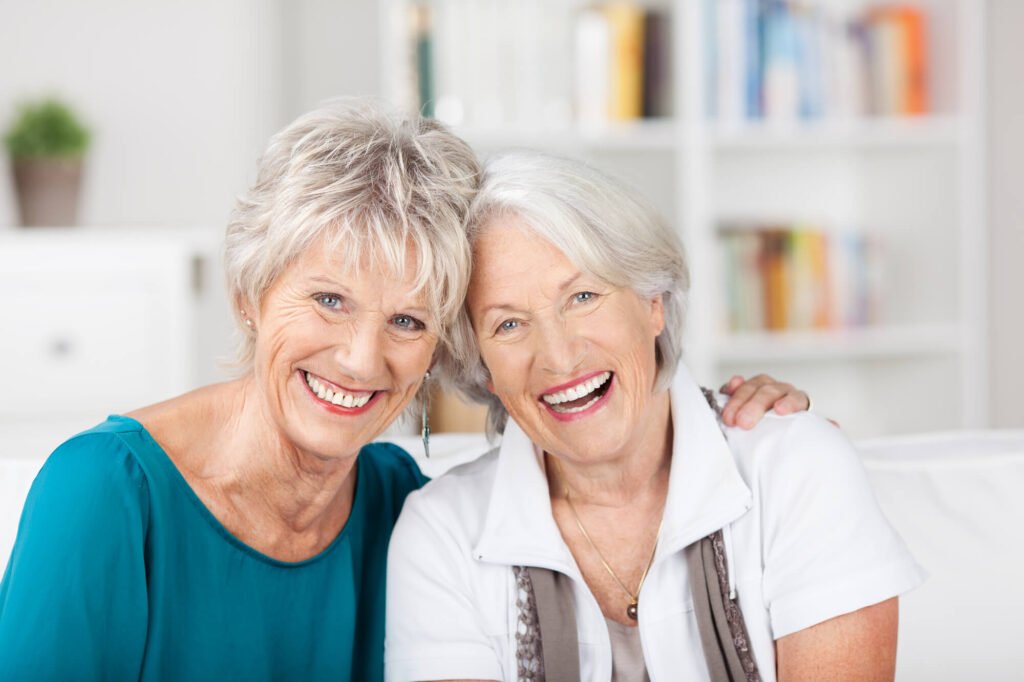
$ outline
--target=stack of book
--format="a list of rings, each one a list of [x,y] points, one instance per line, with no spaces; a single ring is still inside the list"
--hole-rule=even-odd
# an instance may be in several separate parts
[[[402,59],[403,74],[399,96],[406,104],[455,126],[476,129],[514,128],[544,130],[567,128],[575,122],[586,126],[671,114],[670,16],[663,11],[649,9],[626,1],[583,6],[542,0],[432,0],[398,5],[405,53]]]
[[[861,232],[843,231],[826,231],[812,227],[729,225],[723,227],[720,234],[724,259],[723,268],[728,316],[728,328],[734,332],[827,329],[868,326],[877,322],[879,245],[877,240]]]
[[[790,0],[705,0],[707,47],[706,64],[710,115],[725,123],[753,120],[785,121],[866,116],[908,116],[928,113],[927,23],[924,11],[915,4],[885,4],[852,11],[821,3]]]

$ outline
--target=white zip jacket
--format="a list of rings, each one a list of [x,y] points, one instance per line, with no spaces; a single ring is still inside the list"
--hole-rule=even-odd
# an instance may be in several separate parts
[[[639,631],[647,669],[652,682],[708,679],[692,604],[684,548],[715,530],[724,527],[730,571],[763,680],[775,680],[774,639],[903,593],[921,584],[924,574],[880,511],[855,450],[839,430],[814,414],[768,415],[752,431],[728,428],[724,437],[714,413],[686,368],[681,365],[670,390],[674,440],[665,516],[656,554],[639,599]],[[395,681],[453,679],[516,680],[516,633],[520,628],[513,565],[546,567],[567,575],[573,582],[582,679],[605,682],[611,679],[612,655],[607,625],[553,519],[542,457],[520,428],[510,420],[499,450],[449,472],[408,497],[391,541],[388,567],[386,679]]]

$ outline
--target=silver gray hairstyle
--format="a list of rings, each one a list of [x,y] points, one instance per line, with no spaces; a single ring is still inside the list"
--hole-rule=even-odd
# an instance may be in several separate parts
[[[434,319],[430,321],[439,332],[438,361],[450,352],[450,329],[461,307],[469,277],[470,254],[462,226],[479,181],[481,166],[469,146],[436,121],[398,113],[368,99],[336,100],[299,118],[272,139],[259,164],[257,181],[238,201],[227,227],[224,259],[228,290],[237,301],[235,316],[243,337],[238,359],[241,368],[251,365],[255,338],[241,318],[239,306],[260,306],[263,297],[288,264],[321,238],[343,255],[343,267],[358,267],[367,257],[404,276],[407,249],[414,249],[416,291],[425,291]]]
[[[657,372],[655,390],[667,388],[682,354],[682,335],[690,279],[683,245],[673,230],[635,190],[585,163],[534,152],[513,152],[496,157],[486,164],[481,185],[467,218],[467,233],[471,246],[496,218],[515,215],[530,229],[559,248],[577,267],[617,287],[629,287],[646,299],[661,295],[665,312],[665,328],[656,341]],[[488,405],[488,432],[492,437],[503,431],[508,416],[499,399],[487,389],[488,373],[478,350],[467,310],[463,307],[452,334],[460,365],[449,369],[456,387],[470,400]]]

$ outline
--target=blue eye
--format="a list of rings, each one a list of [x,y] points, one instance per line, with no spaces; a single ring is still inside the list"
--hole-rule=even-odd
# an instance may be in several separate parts
[[[393,319],[393,323],[400,328],[404,330],[413,330],[417,331],[424,330],[427,326],[412,316],[406,315],[396,315]]]
[[[339,309],[343,303],[341,297],[333,294],[324,293],[315,294],[314,299],[323,306],[330,309],[335,310]]]
[[[499,325],[498,330],[499,333],[513,331],[519,327],[519,321],[513,319],[509,319],[504,321]]]
[[[590,301],[596,296],[593,292],[585,291],[574,294],[574,302],[580,303],[584,303]]]

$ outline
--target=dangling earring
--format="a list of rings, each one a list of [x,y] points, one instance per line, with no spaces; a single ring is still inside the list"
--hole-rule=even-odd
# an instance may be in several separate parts
[[[421,388],[423,392],[422,401],[421,434],[425,455],[428,460],[430,456],[429,447],[430,428],[429,423],[429,388],[430,372],[426,371]]]

